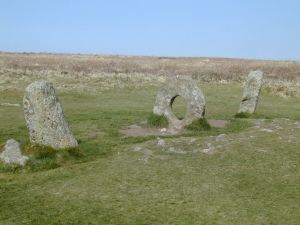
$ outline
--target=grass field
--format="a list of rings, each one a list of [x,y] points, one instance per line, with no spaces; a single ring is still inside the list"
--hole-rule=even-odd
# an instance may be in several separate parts
[[[64,108],[65,114],[84,154],[80,159],[72,160],[54,169],[32,171],[28,170],[6,171],[0,168],[0,225],[27,224],[149,224],[233,224],[249,225],[260,224],[297,225],[300,220],[300,169],[300,97],[283,98],[273,95],[267,88],[263,89],[257,112],[254,119],[232,119],[238,108],[243,85],[234,82],[222,84],[203,82],[199,84],[206,96],[207,102],[206,118],[211,119],[221,119],[230,121],[229,127],[200,133],[194,132],[177,137],[165,137],[166,149],[157,146],[157,137],[124,137],[117,131],[122,128],[145,121],[152,110],[158,86],[148,86],[141,88],[132,88],[112,89],[98,93],[63,91],[58,92],[59,98]],[[0,106],[0,144],[11,138],[19,140],[25,146],[28,142],[28,136],[23,117],[21,108],[12,106]],[[8,89],[0,93],[0,103],[21,103],[23,92],[18,89]],[[217,147],[209,155],[199,150],[208,143]],[[178,102],[176,109],[180,115],[185,111],[183,102]],[[215,138],[220,134],[225,134],[227,138],[218,144]],[[181,152],[168,151],[169,147],[181,148]]]

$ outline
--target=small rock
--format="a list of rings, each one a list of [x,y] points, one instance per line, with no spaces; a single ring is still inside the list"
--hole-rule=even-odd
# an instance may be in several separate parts
[[[191,153],[198,153],[203,151],[200,149],[195,149],[191,151],[193,152]]]
[[[186,152],[181,150],[182,149],[175,149],[174,147],[170,147],[169,150],[169,152],[180,154],[186,154]]]
[[[28,158],[27,156],[23,156],[21,152],[20,145],[18,142],[13,139],[8,139],[4,147],[4,151],[0,154],[0,159],[6,163],[9,164],[17,164],[23,166],[24,166]]]
[[[192,138],[189,143],[192,144],[195,142],[196,142],[197,139],[196,138]]]
[[[213,148],[213,145],[211,143],[207,143],[208,148]]]
[[[266,150],[262,149],[257,149],[258,152],[265,152],[263,153],[268,152]]]
[[[157,145],[160,146],[165,146],[165,141],[162,139],[158,138],[158,142]]]
[[[162,128],[160,131],[160,132],[165,133],[167,132],[167,129],[166,128]]]
[[[142,148],[140,146],[136,146],[133,151],[140,151]]]
[[[175,148],[174,147],[170,147],[169,150],[170,152],[174,152],[175,150]]]
[[[207,154],[212,150],[209,148],[205,148],[207,149],[203,149],[202,152],[206,154]]]
[[[144,157],[138,159],[139,161],[143,161],[145,165],[146,164],[147,164],[149,160],[149,157],[148,156],[144,156]]]
[[[217,136],[216,139],[217,142],[221,141],[225,141],[227,139],[225,137],[227,136],[225,134],[221,134]]]
[[[149,150],[150,149],[146,149],[143,151],[145,155],[149,156],[153,155],[153,151]]]
[[[203,149],[202,152],[208,154],[208,153],[212,153],[212,152],[215,148],[211,143],[207,143],[207,148]]]
[[[260,129],[260,131],[268,132],[269,133],[273,133],[274,131],[275,130],[267,129]]]

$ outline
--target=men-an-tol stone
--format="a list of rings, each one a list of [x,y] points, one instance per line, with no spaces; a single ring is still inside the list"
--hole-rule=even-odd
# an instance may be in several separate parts
[[[261,89],[263,82],[263,72],[259,70],[255,71],[253,71],[249,74],[244,87],[244,90],[238,113],[254,113],[256,109]]]
[[[202,92],[195,82],[195,81],[190,78],[186,77],[170,77],[166,82],[163,87],[159,90],[157,96],[153,111],[153,113],[159,115],[163,115],[167,118],[169,125],[169,132],[175,133],[180,131],[184,127],[190,124],[195,120],[203,117],[205,113],[205,100],[204,96]],[[182,120],[178,119],[172,110],[172,105],[177,96],[180,96],[186,101],[187,107],[186,115]]]
[[[23,166],[24,166],[28,158],[27,156],[23,156],[21,152],[20,145],[18,142],[13,139],[9,139],[6,143],[3,151],[0,155],[0,161],[1,159],[4,163],[11,164],[17,164]]]
[[[58,149],[69,148],[79,146],[71,131],[68,124],[65,120],[63,110],[59,101],[56,96],[54,88],[52,83],[44,80],[40,80],[32,83],[26,88],[25,93],[23,100],[23,107],[26,124],[29,130],[30,139],[31,143],[41,145],[51,146],[53,148]]]

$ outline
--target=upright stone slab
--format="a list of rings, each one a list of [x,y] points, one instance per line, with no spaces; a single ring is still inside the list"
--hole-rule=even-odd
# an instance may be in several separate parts
[[[154,108],[152,113],[159,115],[164,115],[168,119],[169,125],[169,130],[174,132],[179,131],[185,126],[189,125],[196,119],[202,118],[205,113],[205,100],[204,96],[202,92],[195,82],[190,78],[176,76],[178,77],[172,77],[168,79],[158,92]],[[185,117],[181,120],[178,119],[172,110],[172,105],[176,97],[181,96],[186,102],[186,106],[187,108]]]
[[[17,164],[23,166],[24,166],[26,162],[28,159],[28,157],[22,155],[19,143],[13,139],[9,139],[6,143],[3,151],[0,155],[0,161],[1,159],[4,163],[11,164]]]
[[[240,104],[239,113],[254,113],[256,109],[261,89],[263,82],[263,72],[259,70],[255,71],[253,71],[249,73],[248,77],[245,84],[242,99]]]
[[[69,148],[79,146],[71,131],[64,117],[63,110],[55,93],[55,91],[52,83],[44,80],[40,80],[32,83],[26,88],[25,93],[23,100],[23,108],[27,127],[29,128],[30,141],[34,144],[50,146],[56,149]]]

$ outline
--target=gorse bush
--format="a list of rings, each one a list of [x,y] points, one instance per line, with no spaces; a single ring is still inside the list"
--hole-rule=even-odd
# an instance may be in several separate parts
[[[163,115],[159,115],[152,113],[148,116],[147,121],[147,123],[149,127],[166,127],[168,126],[168,122],[167,118]]]

